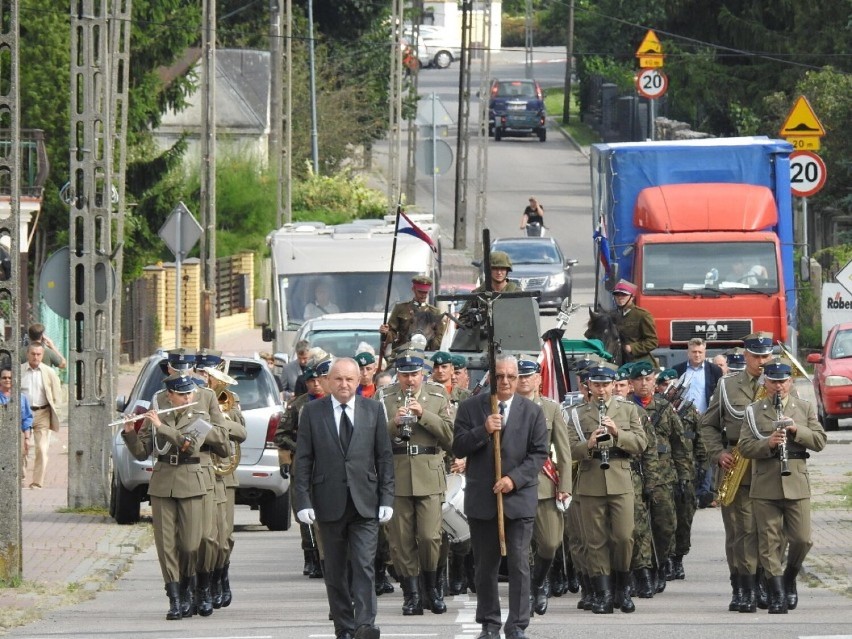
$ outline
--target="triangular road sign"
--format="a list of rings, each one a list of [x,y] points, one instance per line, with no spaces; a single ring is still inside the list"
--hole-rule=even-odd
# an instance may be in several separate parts
[[[808,101],[804,96],[800,96],[795,103],[787,117],[780,131],[780,137],[810,137],[815,136],[822,137],[826,134],[825,130]]]
[[[657,36],[653,30],[648,30],[642,42],[636,52],[637,57],[648,55],[661,54],[663,53],[661,44]]]

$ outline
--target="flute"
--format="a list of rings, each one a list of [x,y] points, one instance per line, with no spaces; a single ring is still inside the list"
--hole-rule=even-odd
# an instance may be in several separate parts
[[[124,424],[135,421],[138,419],[144,418],[145,413],[137,414],[125,416],[124,418],[106,424],[111,427]],[[173,407],[157,410],[156,414],[161,415],[183,409],[198,404],[198,402],[192,402],[181,406]]]

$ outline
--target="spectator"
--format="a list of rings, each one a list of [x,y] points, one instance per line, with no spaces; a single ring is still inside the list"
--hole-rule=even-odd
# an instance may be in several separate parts
[[[303,374],[307,366],[310,355],[310,343],[306,340],[301,340],[295,344],[295,358],[283,366],[281,374],[282,388],[284,395],[284,399],[289,399],[297,395],[296,390],[297,384],[299,379]]]
[[[727,358],[725,354],[720,353],[713,357],[713,363],[717,365],[723,371],[723,376],[729,374],[729,369],[727,361]]]
[[[21,445],[21,455],[20,476],[23,482],[25,476],[26,462],[31,441],[32,433],[33,414],[26,396],[22,394],[20,395],[21,407],[21,430],[22,434]],[[12,368],[4,365],[0,371],[0,405],[5,406],[9,403],[13,386],[12,381]]]
[[[52,368],[43,363],[45,349],[41,342],[31,342],[27,348],[27,363],[21,366],[21,391],[27,398],[33,412],[32,428],[35,447],[35,458],[33,476],[29,488],[38,489],[43,487],[47,464],[51,431],[58,431],[60,425],[57,410],[61,397],[61,382]]]
[[[527,230],[527,234],[536,236],[541,235],[541,231],[544,227],[544,223],[543,219],[544,209],[535,196],[529,197],[529,204],[524,210],[519,228],[522,230]],[[531,225],[535,231],[531,232]]]
[[[34,323],[29,326],[27,330],[28,343],[39,342],[44,346],[44,363],[59,369],[65,369],[67,365],[66,359],[60,354],[54,343],[45,333],[45,326],[40,323]],[[27,357],[26,350],[22,350],[20,364],[27,363]]]
[[[722,369],[715,364],[706,360],[706,343],[701,337],[696,337],[689,340],[688,345],[688,360],[674,366],[674,370],[684,379],[688,387],[685,393],[685,398],[692,401],[699,413],[703,414],[706,410],[717,383],[723,375]]]
[[[314,293],[315,299],[306,305],[302,316],[306,320],[330,313],[339,313],[340,309],[331,299],[331,290],[330,285],[326,282],[319,282],[316,286]]]

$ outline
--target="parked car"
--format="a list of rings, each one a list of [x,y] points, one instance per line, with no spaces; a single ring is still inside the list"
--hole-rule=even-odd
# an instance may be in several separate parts
[[[248,505],[259,510],[260,523],[271,530],[287,530],[292,522],[288,479],[281,478],[274,435],[283,414],[276,382],[266,363],[260,359],[236,357],[230,359],[228,374],[239,382],[236,387],[228,387],[239,396],[241,408],[246,421],[247,439],[240,446],[241,459],[235,473],[240,485],[236,490],[236,504]],[[113,437],[110,512],[118,524],[132,524],[139,520],[141,502],[150,500],[147,491],[152,469],[152,460],[139,461],[128,452],[119,427]],[[128,397],[120,396],[115,400],[118,413],[129,415],[144,413],[156,392],[163,388],[163,381],[167,375],[166,369],[167,355],[161,350],[146,361]],[[142,424],[141,417],[136,424],[137,430]]]
[[[821,353],[808,354],[807,362],[814,365],[813,385],[816,397],[818,414],[825,430],[838,430],[840,418],[852,418],[852,322],[838,324],[830,329]]]
[[[341,313],[327,314],[305,321],[295,335],[294,344],[306,339],[312,347],[319,347],[337,357],[354,357],[358,352],[359,344],[365,342],[371,345],[377,353],[380,349],[382,339],[378,328],[382,323],[383,313],[377,312],[364,312],[360,313]],[[296,353],[290,353],[292,358]]]
[[[454,40],[441,27],[427,26],[420,26],[417,53],[418,59],[422,67],[434,67],[442,69],[448,68],[453,61],[460,59],[461,55],[461,46],[460,41]],[[414,43],[414,35],[411,27],[406,27],[403,33],[404,38],[410,43]]]
[[[489,100],[489,135],[493,135],[495,141],[500,141],[503,137],[537,135],[542,143],[546,141],[546,113],[542,88],[535,79],[511,79],[507,80],[493,79],[491,86]]]
[[[540,290],[539,307],[558,309],[566,299],[570,302],[572,294],[572,282],[571,267],[579,261],[565,258],[557,242],[550,237],[500,238],[492,242],[491,250],[507,252],[512,261],[512,270],[509,274],[509,280],[516,282],[523,291]],[[476,261],[474,265],[481,267],[483,263]]]

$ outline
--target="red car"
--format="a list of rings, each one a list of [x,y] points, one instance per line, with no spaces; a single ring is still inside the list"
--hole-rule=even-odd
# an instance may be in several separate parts
[[[826,430],[838,430],[840,418],[852,418],[852,322],[838,324],[831,328],[824,345],[822,353],[809,354],[806,362],[814,364],[813,382],[817,403],[819,417]]]

